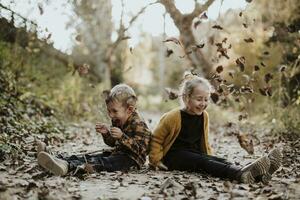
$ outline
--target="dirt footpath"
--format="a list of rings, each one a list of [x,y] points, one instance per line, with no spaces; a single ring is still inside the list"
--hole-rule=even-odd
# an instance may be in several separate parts
[[[83,177],[75,177],[71,176],[61,177],[57,177],[43,171],[37,164],[33,148],[31,148],[32,156],[25,157],[22,165],[18,165],[9,159],[0,164],[0,200],[27,199],[141,199],[145,200],[154,199],[261,199],[300,199],[300,159],[299,155],[300,147],[300,142],[298,138],[291,141],[286,141],[282,138],[274,138],[266,136],[262,138],[258,137],[254,147],[255,155],[250,155],[240,147],[236,137],[232,132],[231,128],[227,126],[221,126],[215,129],[212,125],[211,130],[211,141],[215,155],[225,157],[230,161],[238,165],[244,165],[252,161],[262,155],[266,149],[270,148],[275,145],[283,148],[284,158],[284,166],[274,175],[272,180],[268,185],[256,184],[252,185],[244,184],[238,184],[201,174],[175,171],[171,172],[157,171],[148,170],[146,167],[140,171],[122,172],[116,172],[112,173],[104,172],[93,174],[88,174]],[[107,148],[104,144],[101,137],[94,132],[93,124],[74,124],[69,128],[70,134],[63,144],[59,143],[51,146],[51,150],[73,154],[95,151]],[[147,116],[153,120],[155,114],[148,114],[145,119],[148,121]],[[250,124],[245,129],[250,129],[254,126]],[[155,120],[150,123],[155,124]]]

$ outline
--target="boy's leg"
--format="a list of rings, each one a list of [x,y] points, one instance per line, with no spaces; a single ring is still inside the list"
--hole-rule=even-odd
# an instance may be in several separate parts
[[[109,156],[98,155],[91,158],[90,158],[93,164],[93,167],[95,171],[110,171],[108,172],[117,171],[124,171],[128,170],[132,167],[137,166],[136,162],[127,155],[128,154],[122,153],[115,153],[117,154],[112,154]]]
[[[195,152],[186,150],[177,150],[168,153],[166,158],[164,159],[165,163],[170,170],[183,170],[199,172],[203,171],[213,176],[224,178],[228,178],[234,180],[238,178],[239,174],[241,168],[233,165],[224,159]]]

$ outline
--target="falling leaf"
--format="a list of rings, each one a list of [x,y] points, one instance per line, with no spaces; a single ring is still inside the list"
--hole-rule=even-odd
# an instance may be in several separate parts
[[[251,3],[253,1],[251,0],[246,0],[246,2]]]
[[[194,28],[195,30],[198,26],[199,25],[201,24],[201,20],[197,20],[194,24]]]
[[[178,98],[178,92],[175,91],[170,88],[165,88],[166,93],[167,91],[168,97],[170,100],[174,100]]]
[[[229,58],[229,57],[227,53],[227,49],[222,46],[224,44],[222,43],[218,43],[214,44],[219,48],[217,48],[217,52],[220,52],[221,56],[223,56],[227,58],[228,60]]]
[[[261,95],[266,96],[272,96],[272,88],[267,86],[263,88],[259,88],[259,93],[260,91]]]
[[[181,42],[176,38],[174,37],[170,37],[172,38],[169,38],[163,41],[164,42],[172,42],[178,45],[182,46]]]
[[[129,49],[131,54],[133,54],[133,47],[130,47]]]
[[[232,78],[234,78],[233,74],[234,73],[230,72],[227,74]]]
[[[200,19],[208,19],[208,17],[205,11],[200,17]]]
[[[254,69],[255,71],[259,71],[260,69],[258,65],[254,65]]]
[[[273,79],[273,75],[271,73],[267,73],[266,75],[265,73],[264,79],[266,83],[270,83],[268,82]]]
[[[125,36],[120,40],[127,40],[132,38],[129,36]]]
[[[219,95],[216,93],[211,93],[211,96],[210,96],[212,100],[215,104],[219,101]]]
[[[51,38],[52,34],[50,32],[46,38],[46,40],[49,40]]]
[[[268,51],[264,51],[263,54],[265,55],[269,55],[269,52]]]
[[[243,23],[244,28],[248,28],[248,25],[245,23]]]
[[[215,29],[223,30],[223,28],[219,25],[215,25],[211,27]]]
[[[232,47],[231,43],[228,47],[228,49],[231,49]]]
[[[168,49],[166,51],[166,55],[165,53],[166,57],[168,57],[175,52],[172,51],[174,50]]]
[[[253,140],[249,138],[249,135],[245,134],[241,134],[240,132],[237,136],[239,144],[241,144],[239,145],[249,153],[247,154],[254,154],[254,149]]]
[[[241,12],[240,11],[239,16],[242,17],[243,13]]]
[[[286,70],[286,66],[282,65],[280,68],[280,72],[284,72]]]
[[[41,16],[42,15],[43,15],[44,12],[42,3],[38,3],[38,8]]]
[[[244,39],[245,42],[250,43],[254,42],[255,41],[251,38],[246,38],[248,39]]]
[[[88,64],[84,63],[84,64],[79,66],[77,70],[78,70],[79,75],[82,75],[80,76],[87,74],[89,72],[90,66]]]
[[[259,63],[264,67],[266,66],[263,62]]]
[[[224,66],[220,65],[216,68],[217,73],[221,73],[223,71],[223,67]]]
[[[242,71],[243,73],[245,66],[244,67],[245,61],[245,57],[243,56],[237,59],[236,60],[236,64],[240,67],[240,71]]]
[[[227,42],[227,38],[225,37],[222,41],[222,43],[226,43]]]
[[[205,43],[201,43],[203,44],[197,44],[196,47],[199,48],[203,48],[205,45]]]
[[[249,86],[243,86],[240,88],[240,92],[243,93],[254,93],[253,89]]]
[[[82,42],[82,37],[79,33],[77,36],[76,34],[75,40],[79,42]]]

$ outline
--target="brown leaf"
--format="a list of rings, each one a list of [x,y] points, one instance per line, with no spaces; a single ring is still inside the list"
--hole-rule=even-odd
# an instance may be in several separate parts
[[[223,48],[223,43],[218,43],[214,44],[218,47],[217,49],[217,53],[218,51],[221,55],[222,56],[227,57],[225,58],[229,59],[229,57],[227,53],[227,49],[225,48]]]
[[[52,34],[50,32],[46,38],[46,40],[49,40],[51,38]]]
[[[170,57],[170,55],[174,53],[173,50],[169,49],[167,49],[165,55],[166,57]]]
[[[253,1],[251,0],[246,0],[246,2],[251,3]]]
[[[223,30],[223,28],[219,25],[215,25],[211,27],[215,29]]]
[[[255,71],[259,71],[260,69],[258,65],[254,65],[254,69]]]
[[[234,73],[230,72],[227,74],[232,78],[234,78],[233,74]]]
[[[125,36],[120,40],[127,40],[132,38],[129,36]]]
[[[166,93],[167,91],[168,97],[170,100],[174,100],[178,98],[179,94],[178,96],[178,92],[175,92],[177,91],[170,89],[172,88],[165,88]]]
[[[43,9],[43,5],[40,3],[38,3],[38,8],[41,16],[42,14],[43,16],[44,10]]]
[[[254,93],[253,89],[249,86],[243,86],[240,88],[240,92],[243,93]]]
[[[133,47],[130,47],[129,49],[131,54],[133,54]]]
[[[242,134],[240,132],[237,136],[239,144],[241,144],[239,145],[249,153],[247,154],[252,154],[254,153],[254,149],[253,140],[248,137],[250,136],[246,134]]]
[[[176,38],[175,37],[172,37],[168,38],[162,42],[172,42],[178,45],[182,46],[181,42]]]
[[[198,26],[199,25],[201,24],[201,20],[197,20],[194,24],[194,28],[195,30]]]
[[[227,42],[227,38],[225,37],[222,41],[222,43],[226,43]]]
[[[250,43],[254,42],[255,41],[251,38],[246,38],[248,39],[244,39],[245,42]]]
[[[245,23],[243,23],[244,28],[248,28],[248,25]]]
[[[268,51],[264,51],[263,54],[265,55],[269,55],[269,52]]]
[[[82,37],[79,33],[75,38],[76,41],[81,42],[82,42]]]
[[[224,66],[220,65],[216,68],[217,73],[221,73],[223,71],[223,67]]]
[[[243,13],[241,12],[240,11],[239,16],[242,17]]]
[[[280,68],[280,72],[284,72],[286,70],[286,66],[282,65]]]
[[[243,55],[241,58],[240,56],[237,60],[236,58],[236,64],[240,67],[240,71],[243,72],[245,67],[244,65],[245,63],[245,58]]]
[[[203,48],[205,45],[205,43],[201,43],[203,44],[197,44],[196,47],[199,48]]]
[[[261,95],[266,96],[272,96],[272,88],[271,87],[267,87],[267,86],[263,88],[259,88],[259,93],[260,91]]]
[[[219,100],[219,95],[216,93],[211,93],[211,97],[212,101],[216,104]]]
[[[88,173],[89,174],[94,173],[94,169],[92,164],[86,163],[84,166],[84,171]]]
[[[265,73],[264,79],[266,83],[270,83],[268,82],[273,79],[273,75],[271,73],[267,73],[266,75]]]
[[[259,63],[264,67],[266,67],[266,66],[263,62]]]
[[[200,17],[200,19],[208,19],[208,17],[205,11]]]
[[[80,76],[87,74],[89,72],[90,66],[88,64],[84,63],[83,65],[79,66],[77,70],[78,70],[79,75],[82,75]]]

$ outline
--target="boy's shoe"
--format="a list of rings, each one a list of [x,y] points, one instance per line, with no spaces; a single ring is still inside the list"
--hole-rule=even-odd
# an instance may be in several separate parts
[[[38,154],[38,164],[52,173],[56,175],[61,176],[66,175],[68,171],[68,162],[64,160],[56,158],[55,157],[50,155],[49,153],[43,151]]]
[[[46,148],[46,144],[43,142],[39,140],[36,142],[37,146],[37,154],[38,154],[43,151],[47,152]]]
[[[281,151],[277,148],[278,149],[274,149],[269,152],[268,157],[270,161],[270,167],[268,173],[264,174],[261,178],[261,181],[266,184],[271,180],[272,176],[273,173],[278,170],[282,163],[282,156],[283,158]]]
[[[250,184],[255,182],[255,179],[256,177],[264,175],[268,173],[270,166],[270,161],[268,157],[267,156],[263,156],[252,163],[246,166],[241,169],[240,181],[243,183]]]

